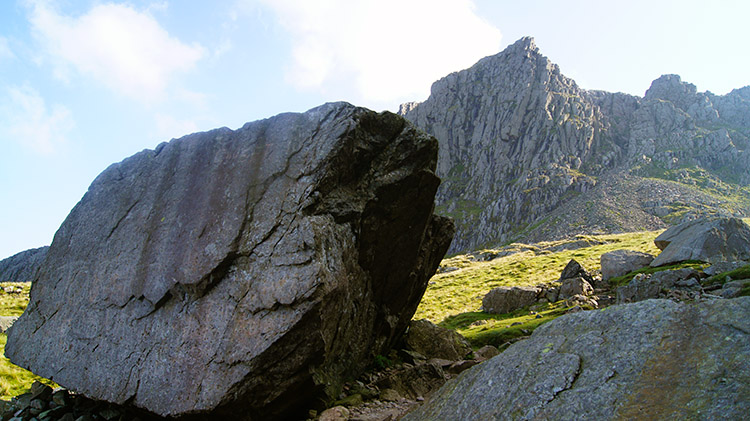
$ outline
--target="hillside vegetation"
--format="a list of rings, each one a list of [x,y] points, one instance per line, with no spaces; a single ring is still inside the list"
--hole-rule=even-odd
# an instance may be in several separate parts
[[[513,244],[500,250],[484,250],[470,254],[459,255],[444,259],[441,265],[442,270],[456,269],[435,275],[431,280],[414,318],[427,319],[437,324],[456,330],[467,338],[474,347],[490,344],[501,347],[510,339],[527,335],[539,325],[565,313],[567,309],[563,302],[541,305],[532,312],[528,310],[520,310],[510,314],[500,315],[481,312],[482,299],[487,292],[499,286],[528,286],[554,282],[558,279],[562,270],[571,259],[575,259],[589,271],[600,271],[600,255],[619,249],[630,249],[658,255],[659,251],[652,241],[662,231],[646,231],[633,233],[609,235],[579,236],[574,239],[539,243],[533,245]],[[478,260],[506,253],[512,254],[487,261]]]
[[[8,400],[12,397],[27,392],[34,380],[38,380],[50,385],[55,384],[13,364],[4,356],[4,352],[7,336],[5,333],[0,333],[0,399],[4,400]],[[29,297],[30,283],[18,283],[4,282],[0,284],[0,316],[20,316],[28,303]],[[5,288],[21,289],[21,292],[15,293],[6,293]]]

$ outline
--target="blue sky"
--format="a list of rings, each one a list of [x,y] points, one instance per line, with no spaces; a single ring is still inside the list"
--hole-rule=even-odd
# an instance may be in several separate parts
[[[95,177],[109,165],[144,149],[189,133],[224,126],[232,128],[286,111],[303,111],[328,101],[344,100],[377,110],[396,110],[400,102],[427,99],[431,83],[450,72],[469,67],[484,56],[495,54],[524,35],[534,36],[541,51],[584,88],[623,92],[642,96],[652,80],[666,73],[676,73],[702,90],[722,94],[749,84],[750,1],[630,1],[626,2],[533,0],[322,0],[318,1],[258,0],[175,1],[3,0],[0,8],[0,258],[50,243],[58,227]]]

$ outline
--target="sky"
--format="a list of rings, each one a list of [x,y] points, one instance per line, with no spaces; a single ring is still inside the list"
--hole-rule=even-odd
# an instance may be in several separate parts
[[[288,111],[301,112],[329,101],[346,101],[376,110],[397,110],[400,103],[427,99],[432,82],[450,73],[470,67],[481,58],[496,54],[523,36],[533,36],[540,51],[585,89],[598,89],[641,96],[661,74],[675,73],[701,90],[722,94],[750,84],[750,24],[750,1],[692,1],[484,0],[223,0],[206,1],[110,0],[1,0],[0,5],[0,260],[26,249],[51,244],[54,233],[96,176],[111,164],[170,139],[223,126],[235,129],[246,123]]]

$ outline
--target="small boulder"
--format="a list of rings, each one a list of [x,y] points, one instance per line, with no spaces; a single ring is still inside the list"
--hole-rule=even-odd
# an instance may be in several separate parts
[[[634,277],[628,285],[618,287],[616,291],[616,304],[631,303],[653,298],[658,298],[662,289],[659,282],[651,282],[648,275],[639,274]]]
[[[572,296],[565,300],[566,306],[571,307],[587,307],[595,309],[599,307],[597,300],[592,297],[585,295],[578,294]]]
[[[593,293],[593,287],[584,278],[580,277],[570,278],[562,280],[562,284],[560,288],[558,299],[566,299],[575,295],[589,295]]]
[[[377,380],[376,385],[380,390],[387,389],[393,389],[401,396],[410,399],[415,399],[422,398],[443,385],[449,377],[439,363],[433,362],[426,363],[413,366],[405,366],[390,373],[386,376]]]
[[[318,421],[347,421],[350,417],[350,413],[349,409],[343,406],[335,406],[327,409],[320,414]]]
[[[580,277],[584,278],[587,282],[592,283],[593,279],[591,275],[583,268],[583,266],[574,259],[571,259],[562,271],[560,276],[559,281],[572,278]]]
[[[495,356],[501,354],[498,348],[492,345],[485,345],[474,352],[475,358],[479,361],[483,361],[491,358]]]
[[[436,358],[452,361],[462,360],[472,351],[471,346],[465,338],[453,330],[438,326],[427,320],[416,320],[411,322],[405,338],[406,345],[411,350],[429,359]]]
[[[624,275],[638,269],[648,266],[654,260],[654,256],[650,254],[636,251],[621,249],[623,250],[617,250],[603,254],[600,259],[602,275],[603,280],[607,280],[616,277]]]
[[[501,314],[508,313],[518,309],[526,307],[536,303],[538,293],[541,291],[536,287],[499,287],[491,290],[485,295],[482,301],[482,310],[488,313]]]
[[[750,259],[750,227],[739,218],[731,218],[723,217],[698,219],[671,227],[657,237],[653,243],[663,251],[650,263],[651,268],[673,263],[690,260],[697,260],[707,262],[714,262],[744,260]]]

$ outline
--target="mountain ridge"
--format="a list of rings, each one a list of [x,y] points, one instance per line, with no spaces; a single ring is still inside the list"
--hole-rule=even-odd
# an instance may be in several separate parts
[[[533,233],[566,204],[591,202],[598,209],[596,197],[612,195],[599,190],[618,184],[617,178],[627,178],[634,189],[656,183],[657,189],[680,191],[666,197],[666,203],[648,204],[625,191],[609,205],[615,210],[624,204],[638,214],[633,223],[626,218],[590,218],[569,229],[543,230],[557,239],[593,230],[614,233],[637,229],[658,229],[681,218],[707,214],[746,216],[750,210],[750,170],[750,87],[740,88],[722,96],[698,92],[694,85],[682,81],[678,75],[665,75],[655,80],[642,98],[628,94],[584,90],[541,53],[531,37],[522,38],[498,54],[481,59],[471,68],[451,73],[433,84],[430,97],[422,103],[404,103],[399,112],[421,129],[438,138],[441,146],[437,174],[444,180],[437,194],[438,211],[457,220],[458,229],[450,253],[512,242],[542,239]],[[578,210],[575,217],[597,214]],[[727,190],[729,194],[716,194],[716,188]],[[563,226],[567,219],[557,215]],[[689,206],[693,200],[702,206]]]

